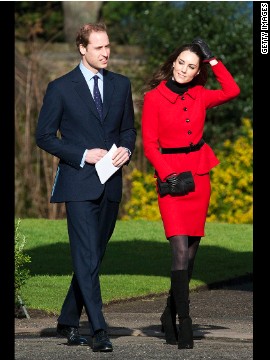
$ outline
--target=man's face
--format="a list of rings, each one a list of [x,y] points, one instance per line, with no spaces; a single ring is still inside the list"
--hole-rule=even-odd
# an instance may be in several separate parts
[[[82,62],[87,68],[95,73],[97,73],[99,69],[105,68],[107,67],[108,61],[110,54],[110,45],[108,36],[106,32],[100,31],[98,32],[92,32],[89,37],[89,41],[88,46],[84,47],[80,44],[80,51],[82,55]]]

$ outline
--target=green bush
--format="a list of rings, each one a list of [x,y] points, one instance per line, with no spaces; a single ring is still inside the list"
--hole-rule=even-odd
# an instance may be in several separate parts
[[[241,134],[233,144],[230,140],[225,141],[222,147],[222,150],[216,153],[220,161],[219,165],[211,170],[212,192],[207,221],[213,222],[252,224],[253,220],[253,149],[252,145],[253,139],[253,132],[250,119],[242,118]],[[152,174],[145,174],[136,169],[130,174],[131,185],[132,184],[130,200],[124,206],[125,214],[121,220],[127,220],[131,219],[136,220],[142,219],[151,220],[159,220],[160,218],[155,187],[154,170]]]
[[[20,224],[21,220],[19,218],[17,221],[16,219],[15,232],[15,274],[14,278],[15,284],[15,306],[20,306],[21,290],[22,286],[25,284],[26,280],[30,277],[30,273],[29,269],[26,269],[25,266],[27,263],[31,262],[31,259],[29,255],[25,254],[24,249],[25,244],[26,240],[25,236],[20,231]]]
[[[233,143],[229,140],[224,142],[222,151],[216,153],[221,163],[211,171],[212,189],[211,199],[208,214],[208,221],[215,221],[231,223],[244,223],[249,224],[253,223],[253,135],[253,131],[250,119],[244,118],[242,121],[242,135]]]
[[[125,214],[122,218],[122,220],[137,220],[141,219],[150,220],[161,220],[157,200],[156,188],[155,187],[156,181],[153,174],[145,174],[135,168],[128,176],[128,180],[131,180],[132,187],[130,200],[125,204],[124,208]]]

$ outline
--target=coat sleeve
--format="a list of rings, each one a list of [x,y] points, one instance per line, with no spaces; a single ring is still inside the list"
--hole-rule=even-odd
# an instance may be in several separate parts
[[[205,89],[205,105],[206,109],[208,109],[220,105],[233,99],[240,94],[240,89],[233,77],[221,61],[218,61],[217,65],[211,66],[211,68],[215,76],[222,89],[214,90]]]
[[[80,170],[80,165],[85,149],[84,147],[77,144],[72,144],[66,141],[59,136],[58,131],[59,130],[63,114],[63,108],[61,96],[59,89],[57,89],[56,82],[54,81],[48,85],[38,119],[36,131],[36,143],[40,148],[64,161],[68,164]]]

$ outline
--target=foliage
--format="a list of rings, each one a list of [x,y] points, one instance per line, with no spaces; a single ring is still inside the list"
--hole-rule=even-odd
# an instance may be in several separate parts
[[[131,181],[132,186],[131,191],[131,196],[129,201],[124,206],[125,210],[125,214],[122,218],[122,220],[127,220],[131,219],[136,220],[140,219],[151,220],[160,220],[160,215],[157,202],[157,198],[155,185],[156,181],[153,174],[147,174],[143,173],[137,169],[134,169],[128,176]]]
[[[230,140],[225,141],[222,150],[216,153],[221,162],[221,164],[211,170],[212,192],[207,221],[214,221],[232,223],[252,224],[253,220],[252,214],[253,208],[252,186],[253,180],[253,164],[252,160],[253,150],[252,146],[253,134],[250,119],[245,118],[242,120],[241,135],[233,144]],[[155,220],[160,218],[157,201],[157,196],[155,188],[155,181],[153,174],[143,173],[136,169],[130,174],[132,187],[130,200],[125,205],[126,215],[121,219],[142,219]]]
[[[244,118],[242,121],[242,135],[233,143],[229,140],[225,141],[223,151],[219,151],[217,155],[221,163],[213,169],[211,174],[212,178],[212,193],[208,215],[208,221],[218,221],[232,223],[244,223],[248,224],[253,222],[253,148],[253,133],[250,119]]]
[[[63,30],[63,11],[61,1],[15,1],[15,36],[18,40],[22,40],[24,41],[32,39],[36,37],[47,41],[51,39],[57,39],[57,41],[64,41]]]
[[[20,225],[21,221],[19,218],[16,222],[15,229],[15,272],[14,276],[15,288],[15,305],[18,301],[18,300],[21,296],[22,287],[30,276],[30,272],[29,269],[25,268],[26,264],[31,262],[31,260],[30,256],[25,253],[24,250],[26,239],[25,235],[20,231]]]

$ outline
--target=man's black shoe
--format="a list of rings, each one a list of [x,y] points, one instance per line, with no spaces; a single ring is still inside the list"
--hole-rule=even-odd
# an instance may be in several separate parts
[[[66,337],[68,341],[68,345],[78,346],[79,345],[88,345],[88,343],[86,339],[80,335],[77,327],[73,327],[71,326],[58,324],[57,327],[57,334],[62,336]]]
[[[109,339],[107,332],[105,330],[101,330],[93,336],[93,352],[112,352],[113,350],[112,344]]]

